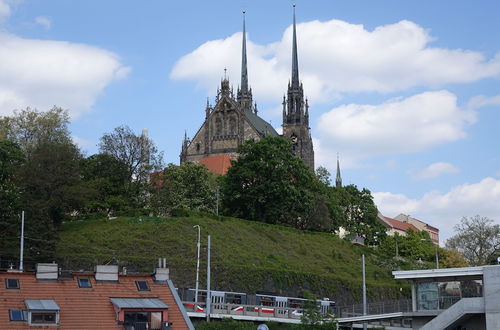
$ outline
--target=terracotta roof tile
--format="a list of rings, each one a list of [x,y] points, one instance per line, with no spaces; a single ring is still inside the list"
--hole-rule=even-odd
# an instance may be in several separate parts
[[[79,288],[77,278],[79,274],[73,274],[72,279],[62,279],[51,281],[37,280],[34,273],[8,273],[2,272],[0,276],[0,326],[8,325],[8,329],[32,329],[27,322],[9,322],[9,309],[26,310],[24,299],[53,299],[60,308],[60,327],[37,327],[35,328],[68,329],[123,329],[123,325],[117,325],[115,309],[110,301],[110,297],[131,298],[158,298],[168,306],[168,317],[166,321],[173,323],[171,330],[189,329],[182,315],[180,308],[177,304],[167,284],[155,283],[150,275],[119,275],[119,281],[114,283],[108,282],[96,282],[93,277],[89,277],[92,284],[92,288]],[[6,278],[17,278],[20,282],[20,289],[6,289],[4,283]],[[151,291],[138,291],[135,282],[137,280],[147,280]]]
[[[395,229],[397,229],[405,232],[409,229],[411,229],[416,232],[420,231],[413,225],[409,223],[403,222],[392,218],[386,217],[384,215],[384,219]]]
[[[223,175],[227,173],[228,170],[231,165],[231,160],[232,160],[236,159],[225,154],[218,154],[220,155],[209,156],[205,157],[200,160],[199,159],[199,163],[204,165],[208,168],[207,169],[214,173],[219,175]]]

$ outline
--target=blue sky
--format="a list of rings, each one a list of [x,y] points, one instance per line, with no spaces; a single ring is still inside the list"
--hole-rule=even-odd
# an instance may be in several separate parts
[[[297,14],[300,76],[310,103],[312,135],[314,139],[317,166],[325,166],[334,174],[336,155],[340,154],[343,180],[371,190],[382,214],[393,217],[400,213],[409,214],[441,229],[443,239],[449,237],[462,216],[484,215],[500,223],[500,156],[498,152],[500,117],[500,44],[498,40],[500,3],[494,0],[466,1],[365,1],[297,0]],[[159,1],[109,0],[105,1],[29,0],[0,0],[0,115],[10,115],[13,109],[29,106],[45,111],[55,104],[69,110],[72,117],[71,130],[75,140],[88,155],[97,152],[99,137],[120,125],[128,125],[138,133],[145,127],[168,161],[177,163],[184,130],[192,137],[203,121],[206,99],[213,103],[217,88],[226,67],[231,83],[237,88],[240,73],[242,10],[246,10],[249,78],[261,116],[279,129],[281,122],[280,104],[290,75],[291,1]]]

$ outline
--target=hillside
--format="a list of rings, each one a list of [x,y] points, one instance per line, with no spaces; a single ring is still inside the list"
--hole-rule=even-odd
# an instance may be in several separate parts
[[[131,271],[151,272],[157,263],[157,257],[166,258],[174,283],[179,287],[194,287],[195,279],[197,230],[192,227],[200,224],[202,231],[202,246],[200,272],[200,287],[205,287],[207,234],[211,234],[212,248],[212,288],[216,290],[247,292],[265,291],[292,296],[302,296],[305,289],[320,296],[333,298],[340,304],[359,302],[361,295],[361,253],[366,255],[368,295],[371,301],[386,298],[397,298],[401,293],[408,294],[408,287],[392,280],[389,270],[378,265],[382,262],[370,248],[358,247],[327,233],[305,232],[291,228],[225,217],[220,219],[204,216],[164,218],[149,217],[88,220],[64,224],[57,247],[58,262],[66,269],[92,269],[96,263],[117,263]]]

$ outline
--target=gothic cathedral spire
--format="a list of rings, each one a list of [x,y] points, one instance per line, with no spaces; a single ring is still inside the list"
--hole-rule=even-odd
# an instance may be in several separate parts
[[[295,9],[295,5],[293,5],[293,25],[292,56],[292,88],[298,89],[299,87],[299,80],[298,61],[297,43],[296,32],[296,26]]]
[[[237,98],[238,102],[242,108],[242,109],[246,110],[252,108],[252,92],[248,85],[247,57],[246,38],[245,13],[243,10],[243,23],[242,46],[242,50],[241,73],[241,85],[239,91],[238,89]]]
[[[289,83],[286,98],[283,102],[283,137],[291,140],[294,154],[303,160],[305,164],[314,170],[314,153],[311,135],[309,125],[309,106],[307,101],[304,97],[303,86],[299,79],[297,40],[295,10],[295,5],[293,5],[293,24],[292,47],[292,72],[291,83]]]
[[[336,187],[342,187],[342,182],[340,170],[339,159],[338,153],[337,155],[337,164],[336,181]]]

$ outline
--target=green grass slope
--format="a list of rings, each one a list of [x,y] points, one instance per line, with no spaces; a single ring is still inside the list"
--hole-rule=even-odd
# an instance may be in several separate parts
[[[289,296],[301,296],[307,290],[321,297],[331,297],[341,304],[359,302],[361,295],[361,254],[366,254],[367,287],[370,300],[397,298],[409,289],[401,283],[393,281],[389,270],[378,265],[381,261],[370,248],[354,246],[332,234],[325,233],[305,232],[291,228],[225,217],[219,219],[203,216],[173,218],[154,218],[150,217],[89,220],[64,224],[56,251],[58,260],[65,269],[92,269],[95,264],[111,263],[127,267],[128,271],[151,272],[156,267],[158,258],[166,258],[175,285],[179,287],[194,287],[195,279],[197,230],[192,226],[201,225],[202,246],[200,272],[200,287],[205,287],[207,244],[207,235],[211,235],[212,275],[212,289],[219,290],[246,292],[266,291]]]

